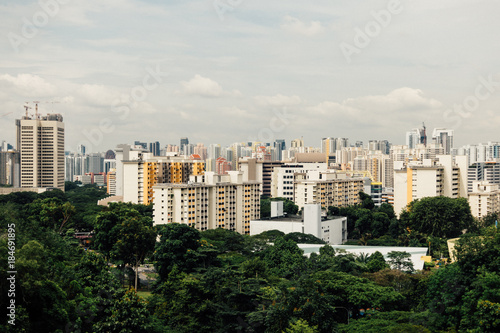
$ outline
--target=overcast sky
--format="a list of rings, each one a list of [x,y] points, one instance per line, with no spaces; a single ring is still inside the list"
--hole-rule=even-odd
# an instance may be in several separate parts
[[[500,102],[500,42],[498,37],[500,2],[492,0],[389,1],[317,0],[286,1],[240,0],[167,1],[153,0],[44,0],[38,1],[4,0],[0,7],[0,139],[15,143],[15,120],[23,115],[25,101],[60,102],[39,104],[40,111],[63,113],[66,130],[66,150],[75,151],[78,143],[85,143],[93,151],[103,151],[122,143],[132,143],[136,140],[178,144],[180,137],[187,136],[191,142],[230,144],[250,140],[269,141],[283,138],[287,141],[302,136],[308,146],[319,146],[322,137],[348,137],[351,142],[385,138],[394,144],[404,144],[405,132],[426,123],[429,133],[435,127],[454,128],[456,145],[500,140],[498,106]]]

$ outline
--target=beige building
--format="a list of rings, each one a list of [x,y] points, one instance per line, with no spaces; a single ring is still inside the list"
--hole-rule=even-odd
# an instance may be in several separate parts
[[[260,218],[260,182],[244,182],[242,173],[238,171],[229,171],[227,175],[219,175],[209,172],[202,176],[191,176],[192,181],[184,184],[159,184],[152,186],[155,193],[153,202],[154,216],[154,224],[158,225],[176,222],[189,225],[201,231],[210,229],[221,228],[235,231],[242,234],[250,234],[250,221]]]
[[[122,167],[123,179],[123,197],[125,202],[137,203],[148,205],[153,201],[154,194],[153,185],[164,183],[181,184],[189,181],[191,175],[203,175],[205,163],[200,160],[194,160],[187,158],[174,156],[162,157],[155,156],[151,153],[142,153],[134,160],[123,160],[116,164]],[[116,179],[119,179],[117,175]]]
[[[500,212],[500,188],[498,184],[492,184],[488,182],[480,181],[473,182],[472,191],[468,196],[468,199],[471,210],[472,215],[477,218],[480,218],[492,213],[496,213]]]
[[[43,116],[37,114],[35,117],[27,115],[16,121],[17,129],[17,148],[20,153],[20,186],[24,188],[57,188],[64,191],[65,169],[65,162],[64,147],[65,141],[63,117],[59,114],[50,114]]]
[[[343,207],[351,206],[360,203],[359,192],[364,191],[365,178],[351,178],[344,175],[333,173],[321,173],[321,179],[316,180],[308,179],[301,180],[297,178],[294,183],[294,202],[301,208],[308,204],[321,204],[322,208],[326,209],[330,206]]]
[[[457,156],[454,158],[450,155],[438,155],[436,160],[430,159],[409,162],[406,166],[402,161],[395,162],[394,179],[394,209],[396,214],[400,214],[402,209],[406,207],[411,201],[427,197],[444,196],[452,198],[467,197],[467,160],[466,156]]]

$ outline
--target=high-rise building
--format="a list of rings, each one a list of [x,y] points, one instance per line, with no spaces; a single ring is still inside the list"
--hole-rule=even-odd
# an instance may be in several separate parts
[[[19,164],[20,156],[19,152],[12,150],[7,151],[0,151],[0,185],[10,185],[14,187],[19,187]]]
[[[231,162],[227,161],[228,160],[222,157],[218,157],[216,161],[216,168],[215,173],[221,175],[223,174],[227,174],[227,172],[232,170]]]
[[[492,184],[486,181],[474,181],[472,186],[472,190],[468,197],[469,204],[471,209],[471,213],[474,217],[481,218],[491,214],[500,212],[500,190],[498,184]]]
[[[103,166],[104,158],[101,153],[91,153],[93,154],[89,154],[86,158],[86,162],[87,168],[86,166],[87,173],[91,173],[98,174],[102,172],[103,172]]]
[[[134,144],[135,146],[139,146],[142,147],[142,148],[147,150],[148,148],[148,146],[146,142],[135,141]]]
[[[187,137],[183,137],[181,138],[180,139],[180,150],[181,154],[186,154],[184,150],[184,146],[188,144],[189,144],[189,139]]]
[[[304,147],[304,141],[302,137],[299,139],[295,139],[291,141],[291,147],[294,148]]]
[[[65,158],[64,145],[65,141],[63,117],[59,114],[50,114],[43,116],[38,114],[34,117],[27,115],[16,121],[17,131],[17,148],[20,153],[21,179],[20,186],[30,188],[38,187],[45,188],[57,188],[64,191],[65,168]]]
[[[286,150],[286,144],[284,139],[278,139],[274,141],[274,146],[276,149],[277,158],[276,159],[277,161],[281,161],[283,160],[283,156],[282,151],[285,150]]]
[[[81,144],[79,145],[78,145],[77,149],[77,153],[81,155],[85,155],[86,153],[86,146],[85,146]]]
[[[160,144],[157,140],[156,142],[149,143],[149,151],[155,156],[160,156]]]
[[[226,175],[216,175],[208,172],[204,176],[192,177],[193,181],[182,184],[172,184],[160,183],[152,187],[155,194],[153,202],[153,220],[155,225],[161,225],[171,223],[184,223],[201,231],[210,229],[221,228],[235,231],[242,234],[250,234],[250,221],[258,218],[260,214],[260,184],[254,181],[244,182],[241,171],[231,171]]]
[[[433,141],[437,144],[442,145],[445,154],[450,154],[453,147],[453,142],[454,132],[452,129],[436,128],[433,132]]]
[[[406,207],[411,201],[425,197],[445,196],[452,198],[467,197],[467,156],[456,156],[454,160],[451,155],[439,155],[436,160],[426,159],[422,161],[413,161],[404,166],[402,161],[396,162],[394,173],[394,209],[396,214],[400,214],[402,209]]]

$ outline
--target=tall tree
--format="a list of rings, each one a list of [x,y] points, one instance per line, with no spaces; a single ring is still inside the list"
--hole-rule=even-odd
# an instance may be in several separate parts
[[[401,217],[402,220],[411,231],[417,231],[428,236],[432,236],[444,238],[455,238],[462,234],[463,230],[466,230],[474,226],[474,220],[471,214],[470,207],[466,198],[450,198],[441,196],[439,197],[428,197],[416,200],[410,203],[407,208],[408,214],[403,214]]]

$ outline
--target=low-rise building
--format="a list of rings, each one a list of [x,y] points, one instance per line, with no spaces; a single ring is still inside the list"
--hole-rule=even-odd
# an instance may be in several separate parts
[[[286,234],[296,232],[313,235],[331,245],[343,244],[347,239],[347,217],[336,217],[332,219],[327,219],[322,217],[322,210],[320,204],[309,204],[304,207],[304,212],[303,217],[296,218],[292,217],[291,218],[281,217],[273,218],[266,220],[252,220],[250,223],[250,235],[256,235],[269,230],[278,230]]]

